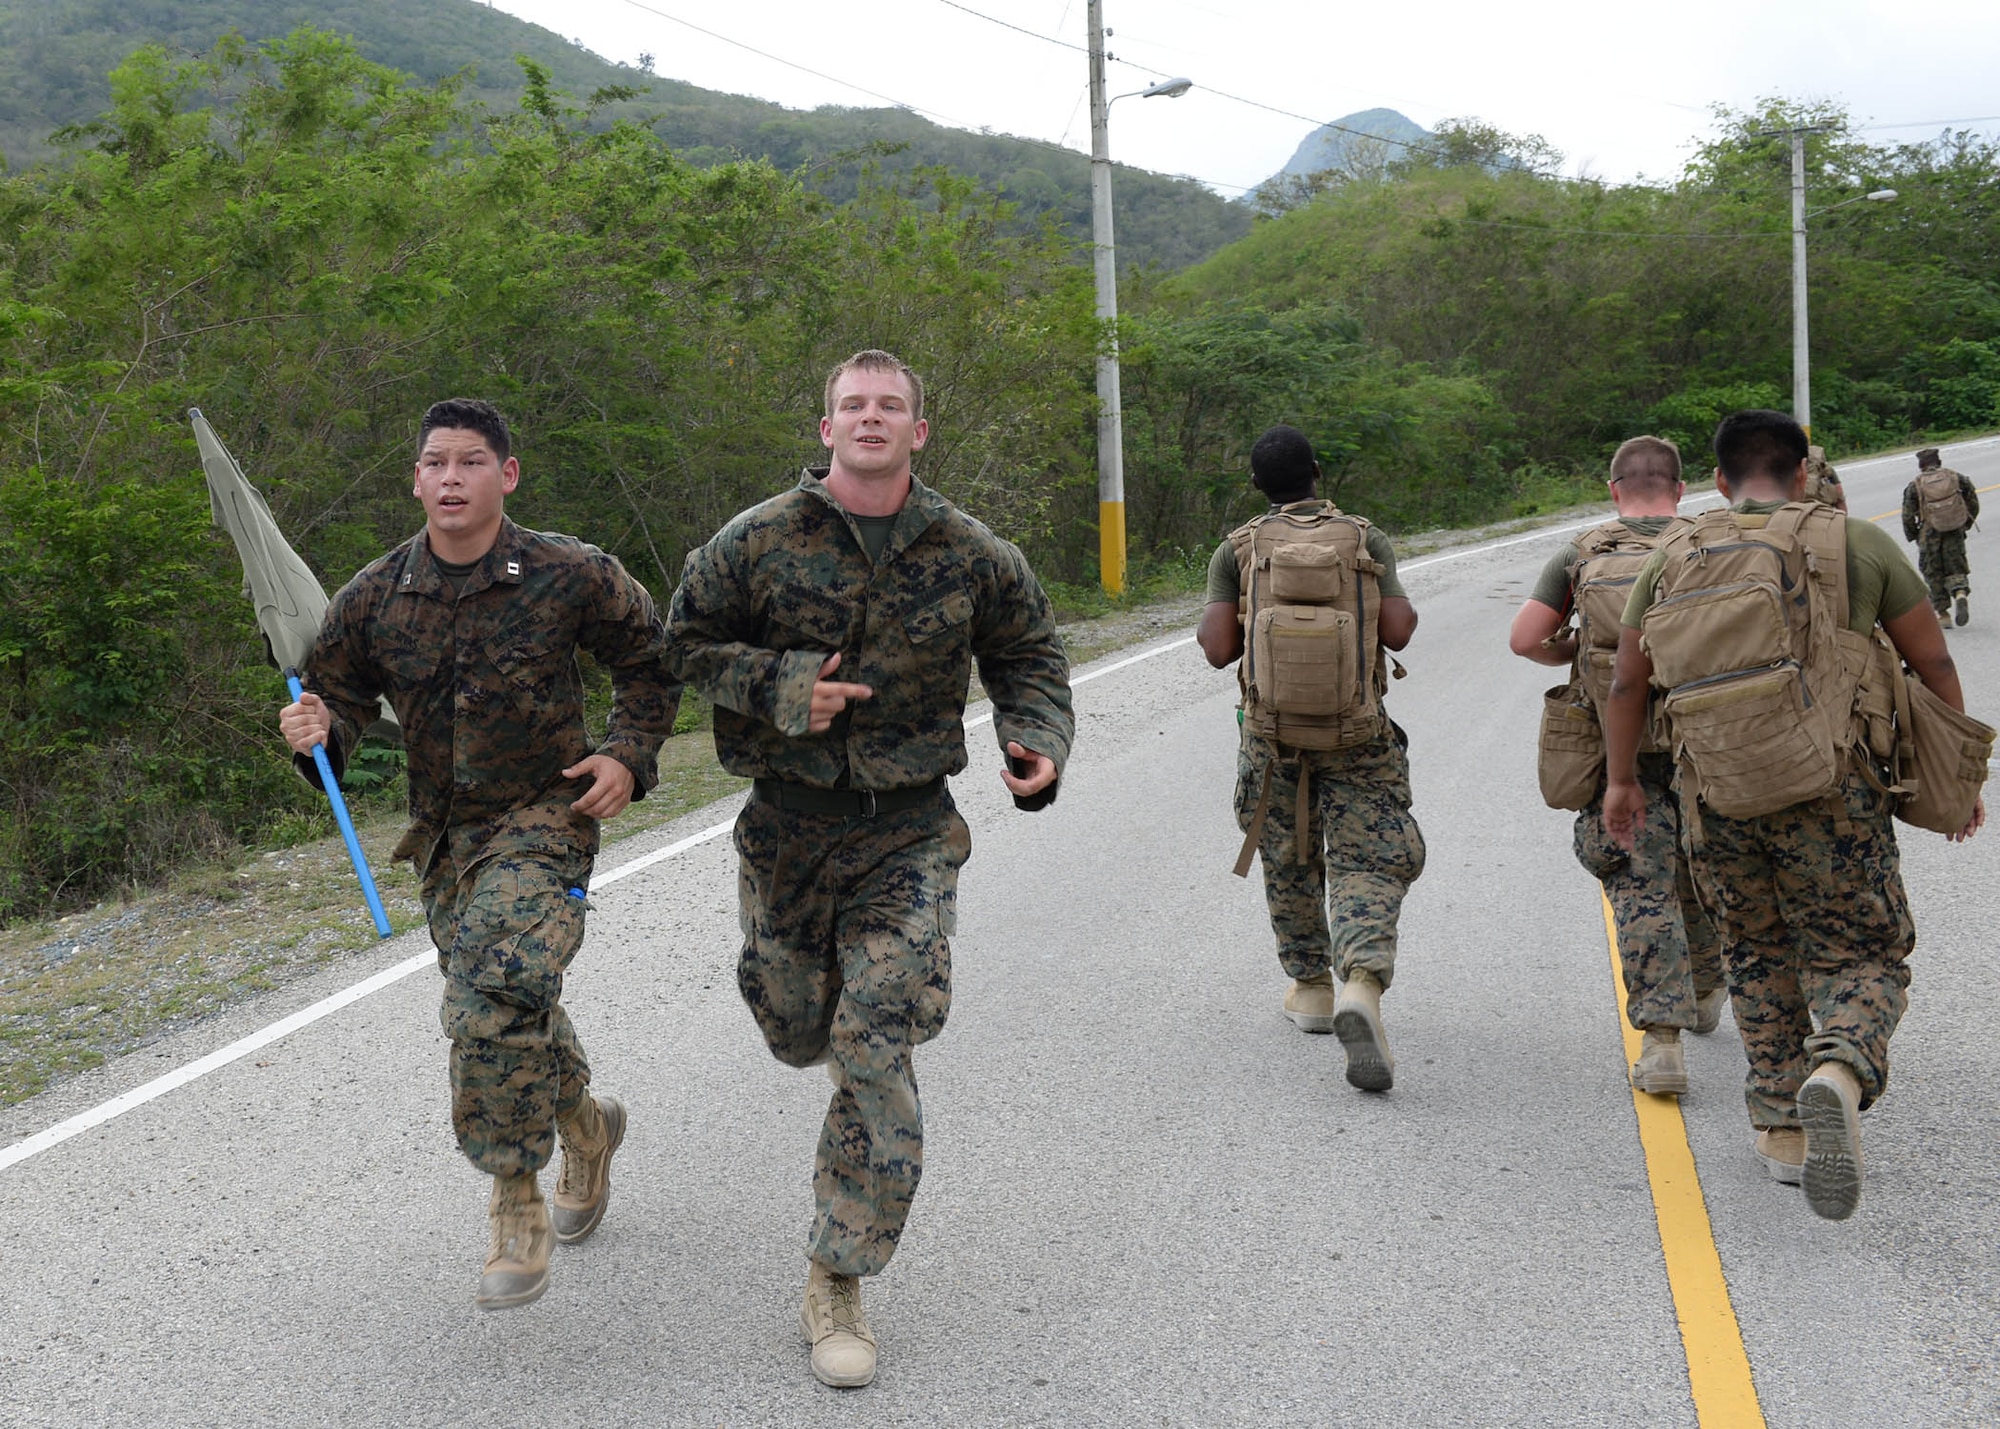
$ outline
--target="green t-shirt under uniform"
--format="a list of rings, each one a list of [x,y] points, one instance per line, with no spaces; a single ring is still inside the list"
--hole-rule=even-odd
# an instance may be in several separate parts
[[[879,563],[900,514],[891,514],[886,516],[873,516],[855,515],[854,519],[860,531],[864,548],[872,563]]]
[[[1541,571],[1529,597],[1565,615],[1571,609],[1573,593],[1570,586],[1569,567],[1579,554],[1575,542],[1566,542]],[[1619,518],[1628,529],[1641,536],[1657,537],[1677,518],[1669,516]]]
[[[1212,557],[1207,573],[1206,598],[1207,603],[1225,602],[1237,605],[1241,597],[1240,575],[1232,541],[1225,538]],[[1366,530],[1365,544],[1368,555],[1384,567],[1378,577],[1379,592],[1382,597],[1407,598],[1396,572],[1396,559],[1392,544],[1384,532],[1371,524]],[[1272,505],[1271,513],[1286,510],[1288,506]],[[1316,502],[1288,504],[1292,506],[1318,506]]]
[[[1929,599],[1926,583],[1892,536],[1870,522],[1851,517],[1847,518],[1847,571],[1849,594],[1849,628],[1866,636],[1878,623],[1895,619]],[[1622,619],[1625,626],[1638,628],[1654,599],[1666,555],[1658,552],[1641,570]],[[1774,512],[1786,503],[1774,501],[1739,501],[1732,509],[1751,515]]]

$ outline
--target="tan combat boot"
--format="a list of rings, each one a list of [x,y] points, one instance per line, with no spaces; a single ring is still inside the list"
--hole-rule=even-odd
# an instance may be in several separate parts
[[[1294,980],[1284,999],[1284,1014],[1303,1032],[1321,1034],[1331,1032],[1334,1027],[1335,993],[1332,975],[1329,971]]]
[[[539,1298],[547,1287],[552,1244],[548,1208],[533,1173],[521,1176],[495,1177],[490,1204],[490,1248],[475,1300],[480,1309],[497,1310],[525,1305]]]
[[[1806,1136],[1801,1128],[1765,1128],[1757,1133],[1755,1151],[1772,1179],[1782,1185],[1796,1186],[1801,1184],[1806,1151]]]
[[[1675,1028],[1657,1028],[1644,1030],[1639,1060],[1630,1068],[1630,1084],[1638,1091],[1658,1095],[1680,1095],[1688,1090],[1688,1079],[1679,1030]]]
[[[813,1373],[822,1383],[836,1388],[867,1386],[875,1373],[877,1354],[874,1336],[862,1312],[858,1277],[841,1275],[812,1260],[800,1318],[801,1333],[812,1348],[811,1365]]]
[[[1346,1078],[1353,1087],[1371,1091],[1389,1091],[1393,1082],[1393,1064],[1380,1015],[1381,983],[1372,971],[1355,968],[1341,986],[1334,1011],[1333,1029],[1342,1044],[1347,1058]]]
[[[594,1231],[604,1215],[610,1191],[609,1171],[612,1155],[622,1143],[627,1121],[626,1111],[618,1100],[610,1096],[594,1097],[587,1093],[568,1121],[557,1124],[563,1163],[553,1199],[552,1224],[555,1241],[565,1244],[580,1242]]]
[[[1699,1035],[1713,1033],[1719,1025],[1723,1008],[1727,1004],[1729,995],[1726,987],[1718,987],[1696,997],[1696,1020],[1692,1030]]]
[[[1844,1062],[1830,1060],[1818,1064],[1799,1090],[1797,1104],[1805,1139],[1802,1179],[1804,1196],[1810,1208],[1821,1217],[1836,1220],[1848,1218],[1858,1206],[1863,1176],[1858,1120],[1862,1089],[1857,1074]]]

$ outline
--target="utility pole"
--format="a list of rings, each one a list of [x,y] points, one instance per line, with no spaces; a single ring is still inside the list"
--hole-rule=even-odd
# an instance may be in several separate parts
[[[1101,0],[1088,0],[1089,60],[1089,94],[1092,141],[1091,175],[1096,316],[1103,331],[1096,361],[1096,387],[1099,405],[1097,440],[1101,585],[1108,594],[1122,595],[1126,579],[1127,555],[1122,445],[1122,417],[1119,364],[1116,335],[1117,302],[1111,171],[1108,137],[1109,99],[1107,95]]]
[[[1793,417],[1810,436],[1811,427],[1806,239],[1805,174],[1805,140],[1808,133],[1818,131],[1802,127],[1790,129],[1792,191],[1791,202],[1793,236],[1792,247],[1793,331]]]
[[[1793,385],[1793,417],[1811,435],[1808,289],[1806,244],[1805,140],[1809,134],[1828,132],[1833,126],[1822,123],[1756,131],[1759,137],[1788,137],[1791,157]]]

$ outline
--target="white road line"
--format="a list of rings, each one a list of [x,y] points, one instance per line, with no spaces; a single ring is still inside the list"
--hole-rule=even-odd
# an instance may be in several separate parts
[[[0,1171],[190,1083],[435,963],[437,952],[433,947],[220,1049],[0,1150]],[[593,877],[593,891],[622,880],[730,832],[734,820],[710,827]],[[1410,570],[1587,528],[1600,523],[1601,517],[1427,557],[1399,568]],[[1181,636],[1071,677],[1072,688],[1194,643],[1193,636]],[[965,720],[968,731],[992,720],[991,709]],[[1683,506],[1719,500],[1719,493],[1709,492],[1683,500]],[[1997,437],[1958,445],[1975,446],[2000,441]]]
[[[241,1039],[69,1119],[0,1150],[0,1170],[27,1159],[59,1143],[200,1078],[389,985],[426,966],[435,965],[436,953],[433,949],[395,965]]]
[[[200,1058],[0,1150],[1,1171],[203,1077],[427,967],[435,966],[438,951],[432,947]],[[734,820],[717,824],[594,876],[591,886],[594,891],[637,874],[730,832]],[[1194,642],[1191,636],[1177,638],[1112,663],[1080,672],[1071,679],[1073,688]],[[990,709],[965,720],[968,731],[993,719]]]

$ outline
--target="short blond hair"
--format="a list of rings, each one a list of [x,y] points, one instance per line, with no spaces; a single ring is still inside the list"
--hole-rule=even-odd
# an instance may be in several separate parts
[[[923,381],[912,368],[891,353],[877,349],[865,349],[855,353],[836,366],[828,376],[824,391],[824,411],[831,416],[835,400],[835,389],[841,377],[852,371],[884,371],[900,374],[905,380],[911,395],[911,414],[914,421],[923,418]]]
[[[1652,435],[1640,435],[1627,440],[1618,447],[1611,461],[1609,479],[1611,483],[1629,483],[1636,491],[1660,493],[1679,483],[1682,472],[1681,456],[1675,442]]]

